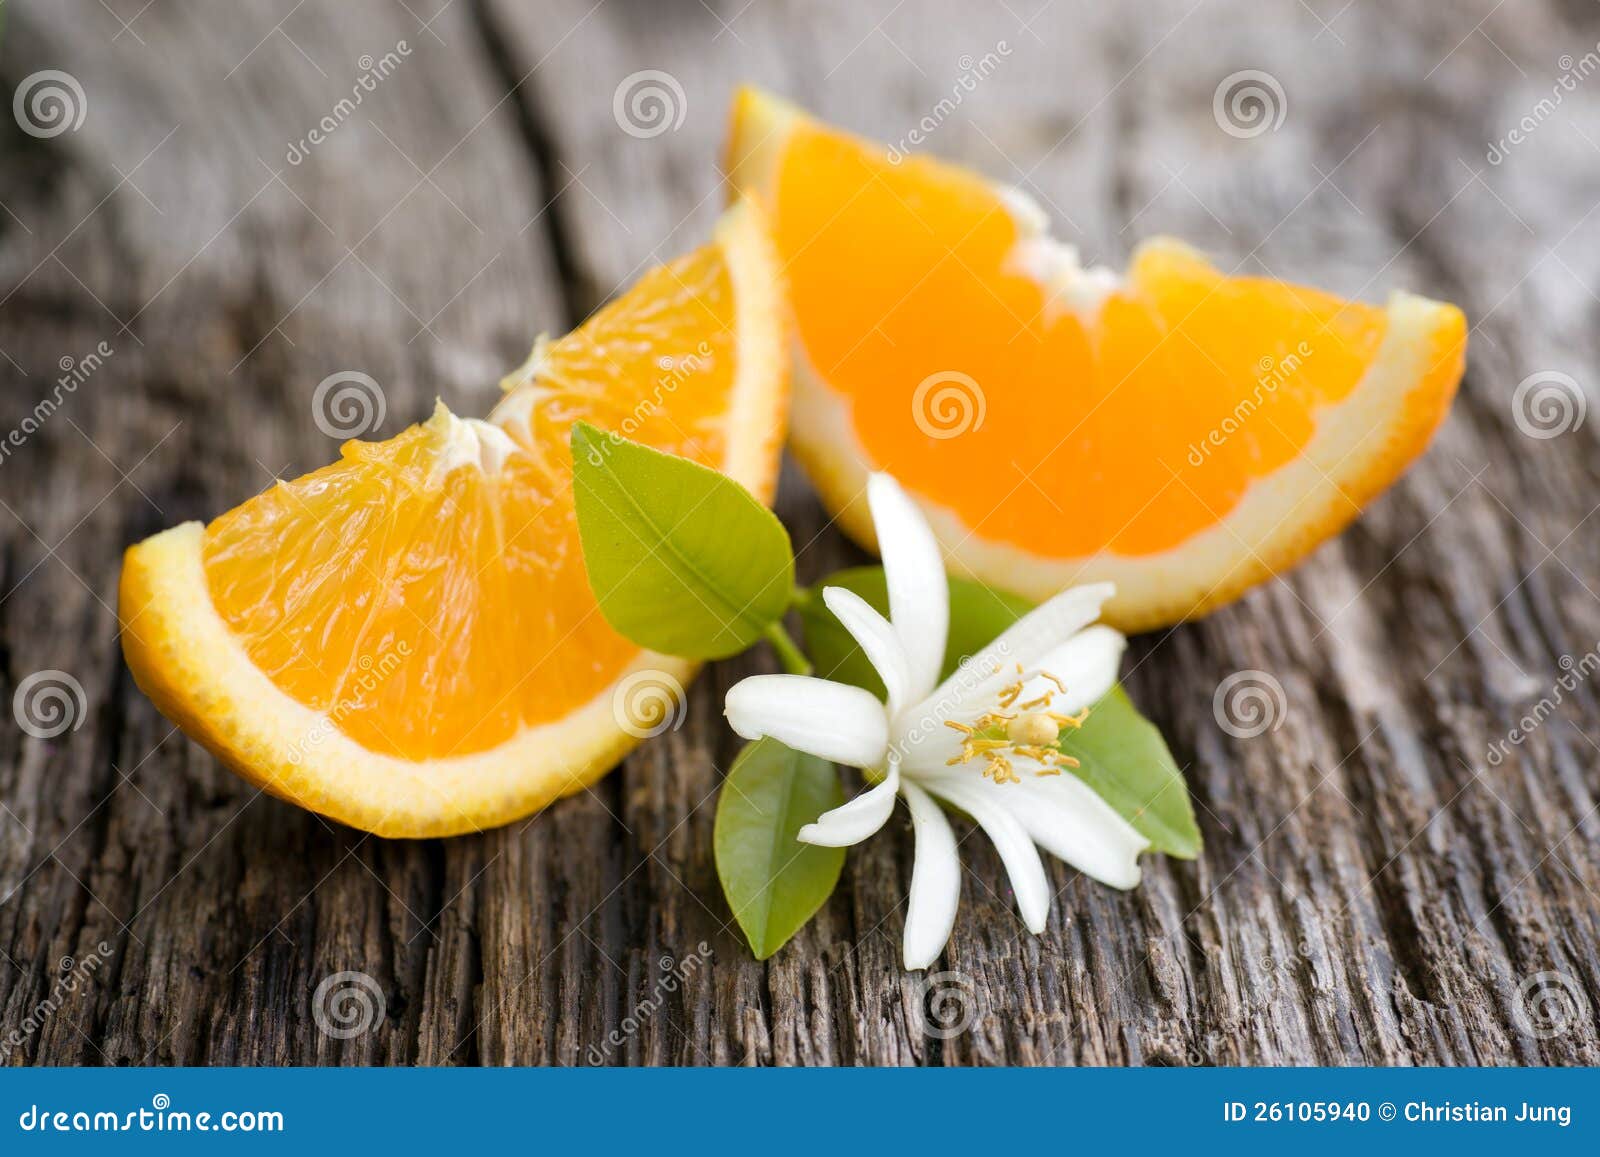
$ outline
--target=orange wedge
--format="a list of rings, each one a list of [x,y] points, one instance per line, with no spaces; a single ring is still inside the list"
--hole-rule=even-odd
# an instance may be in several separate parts
[[[1118,590],[1104,617],[1130,631],[1205,613],[1292,564],[1345,525],[1418,456],[1445,415],[1463,370],[1467,327],[1459,309],[1400,292],[1375,307],[1269,279],[1224,275],[1182,242],[1159,238],[1140,245],[1125,272],[1081,267],[1073,250],[1047,236],[1043,214],[1022,196],[961,169],[922,157],[907,158],[841,132],[762,92],[746,89],[736,99],[726,168],[735,187],[767,203],[791,292],[797,346],[790,442],[831,510],[856,539],[873,546],[864,493],[868,473],[886,469],[920,501],[953,569],[1039,600],[1079,581],[1112,580]]]
[[[540,342],[488,420],[460,419],[440,404],[431,419],[381,443],[347,441],[337,462],[294,481],[283,481],[211,522],[179,525],[128,549],[119,593],[124,652],[138,683],[164,713],[246,779],[289,801],[378,835],[422,838],[481,829],[511,821],[593,781],[643,737],[670,721],[691,665],[641,650],[612,631],[599,614],[584,572],[572,498],[569,428],[578,419],[723,470],[765,499],[775,486],[787,396],[782,291],[767,225],[756,206],[746,204],[725,215],[710,245],[644,276],[632,290],[564,339]]]

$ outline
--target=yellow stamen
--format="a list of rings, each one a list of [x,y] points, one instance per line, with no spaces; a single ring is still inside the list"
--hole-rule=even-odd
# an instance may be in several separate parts
[[[1057,713],[1047,713],[1051,719],[1061,727],[1081,728],[1087,720],[1089,714],[1089,710],[1086,706],[1076,715],[1065,715]]]
[[[1072,716],[1046,710],[1056,694],[1066,692],[1065,683],[1050,672],[1038,672],[1028,676],[1018,664],[1018,679],[1004,688],[995,699],[998,710],[989,710],[970,724],[947,720],[945,725],[963,735],[960,752],[946,761],[951,767],[982,759],[982,776],[998,784],[1022,782],[1013,765],[1012,758],[1028,759],[1041,766],[1035,769],[1036,776],[1059,776],[1064,768],[1079,768],[1079,760],[1059,750],[1061,732],[1067,728],[1081,728],[1090,714],[1087,707]],[[1018,703],[1025,684],[1035,678],[1043,679],[1054,687],[1033,699]]]
[[[997,754],[991,756],[983,772],[984,777],[992,779],[996,784],[1020,782],[1020,778],[1016,774],[1010,763],[1002,756]]]

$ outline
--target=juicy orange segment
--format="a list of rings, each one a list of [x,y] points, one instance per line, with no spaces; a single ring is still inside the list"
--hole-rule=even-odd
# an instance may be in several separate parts
[[[1246,498],[1290,465],[1324,457],[1314,446],[1327,414],[1351,402],[1376,365],[1421,347],[1420,366],[1401,386],[1410,402],[1360,431],[1382,455],[1326,471],[1334,487],[1311,508],[1280,510],[1302,551],[1346,520],[1405,466],[1443,415],[1461,372],[1466,328],[1458,310],[1438,305],[1397,335],[1392,311],[1259,277],[1227,277],[1179,241],[1157,240],[1140,246],[1124,274],[1080,267],[1074,252],[1045,235],[1042,214],[1014,192],[925,157],[891,160],[883,148],[839,132],[766,95],[748,90],[736,100],[729,166],[736,187],[767,198],[791,290],[798,342],[795,447],[848,528],[860,526],[848,509],[867,469],[889,470],[929,508],[948,553],[984,578],[1041,597],[1072,580],[1137,575],[1140,560],[1160,561],[1238,516],[1236,556],[1261,555],[1255,578],[1281,563],[1266,559],[1276,528],[1252,521]],[[1158,592],[1152,582],[1112,604],[1112,618],[1139,626],[1222,601],[1207,588]],[[1213,550],[1212,584],[1242,590],[1230,559]],[[1407,431],[1404,447],[1389,444],[1389,425]],[[1308,539],[1305,519],[1324,524]]]
[[[644,665],[669,688],[689,675],[686,663],[649,656],[614,632],[599,613],[584,572],[572,496],[569,430],[577,419],[729,472],[764,498],[771,496],[781,442],[784,375],[777,270],[764,223],[753,205],[731,211],[714,244],[646,275],[628,294],[560,341],[540,340],[487,420],[459,419],[440,403],[431,419],[381,443],[347,442],[337,462],[296,480],[280,482],[204,527],[182,526],[130,549],[123,582],[124,646],[136,676],[162,709],[253,781],[349,822],[388,834],[433,834],[502,822],[594,777],[643,733],[609,702],[617,681]]]
[[[597,614],[578,551],[567,437],[578,418],[716,467],[726,459],[726,410],[736,362],[734,295],[727,267],[715,250],[695,254],[648,274],[629,300],[558,342],[542,345],[488,424],[463,422],[446,411],[382,444],[349,441],[335,464],[274,488],[214,520],[205,533],[205,569],[212,602],[254,662],[283,692],[316,711],[339,711],[342,731],[369,750],[410,759],[436,759],[496,747],[524,727],[558,718],[611,683],[637,651]]]

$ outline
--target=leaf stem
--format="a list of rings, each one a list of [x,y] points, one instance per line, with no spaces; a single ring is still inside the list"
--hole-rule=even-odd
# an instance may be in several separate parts
[[[813,674],[813,667],[780,621],[774,619],[763,633],[772,646],[786,672],[791,674],[808,675]]]

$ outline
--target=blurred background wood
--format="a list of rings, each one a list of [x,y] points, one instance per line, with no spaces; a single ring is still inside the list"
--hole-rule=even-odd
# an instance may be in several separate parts
[[[607,1063],[738,1064],[1600,1063],[1600,786],[1596,688],[1558,684],[1600,641],[1595,425],[1540,439],[1522,433],[1514,392],[1531,374],[1566,373],[1586,400],[1596,381],[1600,142],[1599,11],[1582,3],[1157,2],[1138,8],[1063,0],[978,4],[617,0],[189,3],[7,3],[0,68],[7,97],[38,70],[62,70],[82,86],[83,123],[49,138],[0,123],[0,429],[20,432],[62,375],[84,379],[0,461],[0,694],[42,669],[68,671],[86,691],[83,726],[48,741],[0,726],[0,1053],[8,1063]],[[132,685],[117,648],[114,609],[120,549],[165,525],[210,516],[336,452],[312,419],[311,392],[329,373],[359,369],[383,385],[386,435],[425,415],[434,396],[478,412],[539,330],[564,331],[646,267],[702,241],[725,196],[715,170],[731,91],[753,79],[865,134],[896,141],[951,97],[926,146],[1028,190],[1088,259],[1119,264],[1141,236],[1172,231],[1211,251],[1221,265],[1376,299],[1402,286],[1462,303],[1474,328],[1463,396],[1427,458],[1353,528],[1292,574],[1205,621],[1135,640],[1127,683],[1187,768],[1208,847],[1197,864],[1149,860],[1144,888],[1119,895],[1050,862],[1058,897],[1045,935],[1023,933],[986,840],[968,839],[962,915],[935,989],[898,966],[910,842],[904,822],[851,855],[839,890],[814,923],[768,963],[753,962],[732,927],[711,864],[712,804],[735,743],[720,722],[721,693],[769,655],[718,665],[696,684],[686,726],[647,745],[593,791],[501,831],[448,841],[386,843],[257,795],[174,731]],[[780,494],[807,580],[858,559],[791,469]],[[1213,716],[1214,689],[1236,670],[1268,672],[1285,692],[1276,728],[1236,739]],[[681,90],[682,125],[644,138],[620,130],[613,97],[640,70],[666,72]],[[1281,88],[1282,123],[1252,136],[1224,133],[1212,105],[1223,79],[1253,68]],[[340,971],[371,976],[383,1018],[349,1040],[318,1030],[313,994]],[[386,56],[396,62],[352,110],[339,105]],[[91,979],[63,993],[61,977],[104,955]]]

